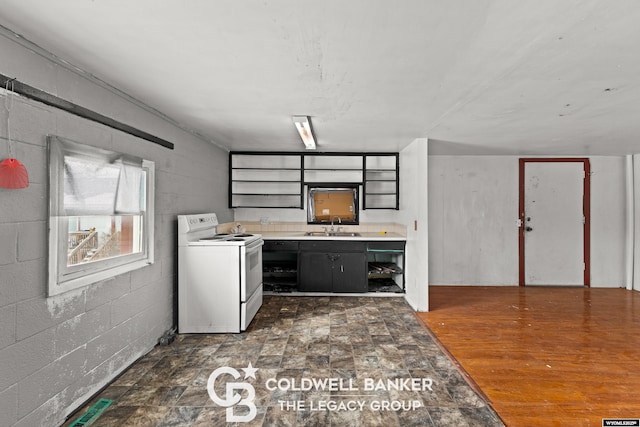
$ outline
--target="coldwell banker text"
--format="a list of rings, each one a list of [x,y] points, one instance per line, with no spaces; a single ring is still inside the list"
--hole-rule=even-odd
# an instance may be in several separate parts
[[[339,391],[352,392],[361,390],[357,381],[352,378],[324,378],[320,379],[304,377],[300,379],[292,378],[271,378],[266,381],[265,386],[270,391],[278,390],[285,391]],[[362,391],[388,391],[392,390],[401,391],[410,391],[417,392],[432,391],[433,380],[429,378],[398,378],[382,380],[377,380],[370,378],[364,378]]]
[[[380,380],[369,378],[362,379],[362,384],[358,383],[356,379],[350,378],[324,378],[320,379],[312,378],[271,378],[266,381],[265,386],[268,390],[297,391],[349,392],[348,396],[353,397],[355,392],[389,391],[393,390],[419,392],[432,391],[433,380],[429,378],[399,378]],[[361,411],[366,407],[374,411],[405,411],[414,410],[423,406],[421,400],[365,400],[361,399],[343,400],[332,399],[328,400],[307,401],[303,400],[277,400],[281,410],[294,411]],[[367,397],[365,394],[359,397]]]

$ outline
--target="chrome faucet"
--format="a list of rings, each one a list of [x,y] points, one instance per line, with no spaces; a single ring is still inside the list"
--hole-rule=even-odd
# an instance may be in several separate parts
[[[335,231],[334,226],[334,218],[337,218],[340,225],[341,223],[341,218],[338,216],[335,216],[331,217],[331,226],[330,231],[333,232]],[[338,227],[338,232],[340,228],[341,227]]]

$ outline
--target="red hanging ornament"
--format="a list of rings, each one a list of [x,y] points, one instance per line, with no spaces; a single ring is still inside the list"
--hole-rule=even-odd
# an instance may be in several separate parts
[[[8,79],[5,83],[5,100],[4,105],[7,112],[6,123],[7,121],[7,136],[9,152],[9,157],[0,162],[0,188],[16,189],[25,188],[29,185],[28,173],[26,167],[19,161],[13,157],[13,151],[11,134],[10,113],[12,107],[13,101],[14,84],[15,79]]]
[[[5,158],[0,164],[0,187],[11,189],[27,188],[29,183],[27,169],[21,162],[14,158]]]

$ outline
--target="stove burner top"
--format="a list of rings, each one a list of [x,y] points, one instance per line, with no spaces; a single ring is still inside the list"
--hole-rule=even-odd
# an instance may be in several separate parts
[[[230,238],[239,238],[252,237],[255,235],[251,234],[236,234],[220,233],[210,237],[205,237],[199,240],[230,240]]]
[[[226,242],[248,242],[257,237],[259,237],[254,234],[244,233],[235,234],[227,233],[219,233],[212,236],[207,237],[203,237],[198,240],[202,241],[206,241],[214,243],[224,244]]]

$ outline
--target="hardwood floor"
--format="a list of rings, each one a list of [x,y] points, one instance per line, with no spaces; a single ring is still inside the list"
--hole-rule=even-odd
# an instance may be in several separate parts
[[[640,418],[640,293],[621,289],[604,289],[536,287],[452,287],[430,286],[430,312],[418,314],[485,394],[498,414],[508,427],[565,425],[578,426],[601,426],[603,418]]]

